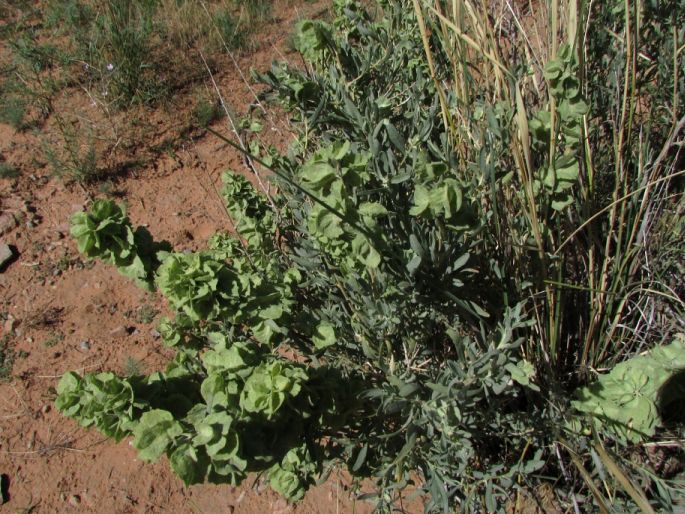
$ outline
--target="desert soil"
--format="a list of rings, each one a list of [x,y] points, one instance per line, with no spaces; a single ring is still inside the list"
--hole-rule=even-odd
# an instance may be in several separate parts
[[[325,484],[311,490],[300,504],[289,505],[253,475],[239,487],[204,485],[186,487],[172,474],[165,459],[151,465],[138,460],[128,440],[115,443],[61,415],[53,406],[56,382],[69,369],[84,372],[113,371],[124,374],[134,366],[146,372],[162,369],[170,356],[154,330],[161,314],[168,310],[160,296],[145,293],[111,267],[82,261],[68,232],[69,216],[87,207],[94,197],[113,194],[126,203],[132,223],[148,225],[156,239],[167,239],[179,250],[201,248],[216,230],[231,230],[218,193],[221,173],[228,168],[247,172],[239,154],[216,138],[201,131],[180,129],[191,108],[182,102],[171,106],[137,113],[145,122],[140,138],[130,146],[131,160],[137,159],[136,166],[124,166],[104,184],[84,187],[54,175],[39,151],[54,122],[49,116],[38,131],[18,131],[0,123],[0,156],[22,173],[18,178],[0,178],[0,241],[11,246],[15,257],[0,273],[0,329],[15,362],[9,377],[0,381],[0,468],[6,487],[7,502],[0,507],[1,512],[68,512],[126,513],[139,512],[266,513],[317,513],[370,512],[368,504],[354,500],[352,485],[344,476],[333,475]],[[275,2],[274,21],[263,30],[257,50],[236,55],[238,65],[249,78],[249,69],[266,70],[273,59],[297,59],[287,48],[286,36],[296,17],[321,11],[321,4]],[[253,92],[228,60],[213,76],[227,104],[241,115],[254,100]],[[283,149],[290,138],[285,115],[270,117],[261,137]],[[55,102],[87,111],[91,101],[80,88],[64,89]],[[230,134],[225,117],[213,127]],[[153,147],[167,149],[153,154],[143,151]],[[207,76],[208,89],[214,90]]]

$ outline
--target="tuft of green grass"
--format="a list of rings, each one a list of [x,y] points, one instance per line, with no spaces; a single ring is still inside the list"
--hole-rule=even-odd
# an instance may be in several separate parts
[[[193,112],[193,118],[200,127],[205,128],[210,125],[215,121],[221,119],[224,113],[217,101],[211,101],[201,97],[197,102]]]
[[[128,377],[133,377],[140,376],[144,374],[144,368],[143,363],[139,360],[128,355],[125,360],[123,365],[124,371],[124,375]]]
[[[39,44],[31,33],[27,31],[20,35],[17,39],[10,41],[9,45],[16,60],[18,60],[29,67],[35,72],[39,72],[44,71],[56,64],[65,63],[67,57],[53,44]]]
[[[272,16],[272,2],[269,0],[236,0],[239,7],[246,12],[248,21],[251,23],[263,23],[269,21]]]
[[[65,334],[58,330],[54,330],[49,335],[43,342],[44,347],[51,348],[65,340]]]
[[[14,353],[10,347],[10,334],[5,334],[0,337],[0,380],[7,380],[11,376],[14,360]]]
[[[24,99],[13,96],[4,96],[0,98],[0,123],[4,123],[10,125],[16,130],[23,130],[28,127],[25,121],[27,105],[26,101]]]
[[[159,314],[159,310],[158,310],[149,304],[145,303],[138,308],[133,315],[134,319],[137,323],[148,324],[152,323]]]
[[[21,174],[18,168],[17,168],[10,163],[6,162],[0,162],[0,178],[16,178]]]
[[[159,92],[158,86],[148,73],[153,25],[152,16],[155,8],[152,1],[139,2],[132,0],[107,0],[105,7],[105,12],[100,26],[104,41],[100,63],[110,75],[108,81],[111,91],[117,104],[124,107],[136,99],[148,102],[156,99]]]
[[[248,39],[248,34],[245,26],[240,17],[235,14],[232,9],[225,8],[218,11],[215,15],[214,22],[221,41],[230,49],[242,49],[247,45]]]
[[[47,145],[44,150],[45,156],[55,175],[70,181],[74,181],[82,184],[95,182],[103,177],[105,173],[98,165],[97,153],[94,144],[93,137],[87,137],[83,132],[79,124],[68,121],[58,114],[55,117],[61,141],[58,145]]]

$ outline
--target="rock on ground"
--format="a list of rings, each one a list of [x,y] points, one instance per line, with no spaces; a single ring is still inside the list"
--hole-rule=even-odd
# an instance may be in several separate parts
[[[13,253],[11,249],[7,244],[0,242],[0,271],[13,257]]]

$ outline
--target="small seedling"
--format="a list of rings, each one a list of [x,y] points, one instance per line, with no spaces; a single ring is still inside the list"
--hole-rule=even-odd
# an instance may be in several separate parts
[[[0,100],[0,123],[4,123],[12,126],[16,130],[24,130],[27,126],[25,121],[27,105],[25,101],[16,97],[5,97]]]
[[[9,346],[10,338],[10,334],[4,334],[0,339],[0,380],[4,380],[10,377],[15,357],[14,353]]]
[[[127,356],[125,360],[123,365],[124,371],[125,376],[130,377],[141,376],[144,372],[144,368],[143,363],[139,360],[131,356]]]
[[[65,334],[58,330],[51,332],[47,339],[43,343],[44,347],[51,348],[62,342],[65,338]]]
[[[199,126],[205,128],[210,125],[215,121],[221,118],[223,114],[223,112],[220,107],[216,102],[212,102],[202,98],[198,102],[193,112],[193,116]]]
[[[136,310],[134,314],[134,320],[138,323],[144,324],[148,324],[152,323],[159,314],[159,310],[148,304],[144,304]]]

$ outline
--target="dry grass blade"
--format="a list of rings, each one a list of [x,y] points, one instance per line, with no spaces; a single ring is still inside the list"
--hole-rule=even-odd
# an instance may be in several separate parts
[[[443,88],[437,77],[436,71],[428,36],[428,32],[419,0],[413,0],[414,10],[416,15],[420,30],[426,58],[432,78],[439,96],[443,121],[445,127],[452,127],[452,119]]]
[[[594,482],[592,478],[584,466],[578,455],[565,445],[574,465],[580,474],[583,480],[590,490],[597,503],[599,510],[602,514],[610,514],[610,510],[607,505],[606,499]]]
[[[619,483],[622,487],[631,497],[642,510],[646,514],[654,514],[654,510],[647,499],[644,494],[625,474],[616,463],[608,454],[600,442],[595,442],[594,447],[603,463],[609,471]]]
[[[632,197],[657,184],[670,181],[677,177],[685,175],[685,170],[671,173],[668,175],[652,181],[645,185],[615,200],[589,217],[568,236],[563,241],[554,251],[554,255],[559,255],[562,249],[563,249],[581,232],[591,223],[598,218],[609,211],[617,205]]]

